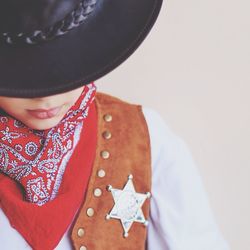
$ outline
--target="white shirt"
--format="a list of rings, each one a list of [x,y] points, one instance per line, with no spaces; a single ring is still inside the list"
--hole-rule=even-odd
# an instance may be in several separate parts
[[[218,228],[209,205],[208,199],[200,175],[189,151],[184,141],[172,132],[157,112],[151,109],[143,107],[143,112],[148,125],[151,145],[152,165],[152,183],[151,212],[149,220],[147,239],[147,250],[229,250],[229,247]],[[8,219],[0,208],[0,250],[18,250],[31,249],[30,247],[18,232],[10,226]],[[70,231],[67,231],[62,239],[55,250],[71,250]]]

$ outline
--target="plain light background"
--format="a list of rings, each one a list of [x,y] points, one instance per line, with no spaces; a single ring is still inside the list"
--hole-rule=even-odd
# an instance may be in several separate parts
[[[169,0],[164,2],[162,10],[155,26],[140,48],[124,63],[114,71],[97,81],[98,90],[117,96],[123,100],[153,108],[159,112],[171,128],[187,142],[203,178],[204,182],[214,214],[223,234],[233,250],[245,250],[250,249],[249,229],[250,225],[250,180],[250,159],[249,155],[250,143],[250,115],[249,111],[250,71],[250,18],[249,14],[250,2],[242,0],[235,1],[227,0]]]

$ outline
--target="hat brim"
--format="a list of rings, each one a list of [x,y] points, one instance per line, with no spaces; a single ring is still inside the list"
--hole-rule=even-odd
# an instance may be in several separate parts
[[[129,57],[138,47],[147,35],[155,22],[159,13],[163,0],[99,0],[95,10],[85,23],[70,31],[66,34],[51,41],[41,44],[28,46],[18,47],[7,45],[0,45],[0,96],[25,97],[35,97],[52,95],[69,91],[84,85],[101,77],[114,69]]]

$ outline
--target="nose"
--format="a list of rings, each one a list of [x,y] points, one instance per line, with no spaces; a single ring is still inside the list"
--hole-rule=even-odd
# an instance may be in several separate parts
[[[54,107],[55,105],[55,100],[54,100],[49,97],[35,97],[37,98],[32,98],[34,103],[36,103],[36,106],[38,106],[45,109]]]
[[[44,97],[37,97],[31,98],[34,100],[32,101],[43,102],[49,102],[51,98],[50,96],[46,96]]]
[[[35,101],[43,101],[48,99],[45,97],[37,97],[35,98],[31,98]]]

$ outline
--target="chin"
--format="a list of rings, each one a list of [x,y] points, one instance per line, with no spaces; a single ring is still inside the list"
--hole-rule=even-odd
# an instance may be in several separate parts
[[[57,126],[60,121],[61,120],[53,120],[49,121],[48,119],[48,121],[42,120],[43,121],[38,121],[32,122],[28,124],[26,124],[29,128],[37,130],[45,130],[50,129],[56,126]]]

